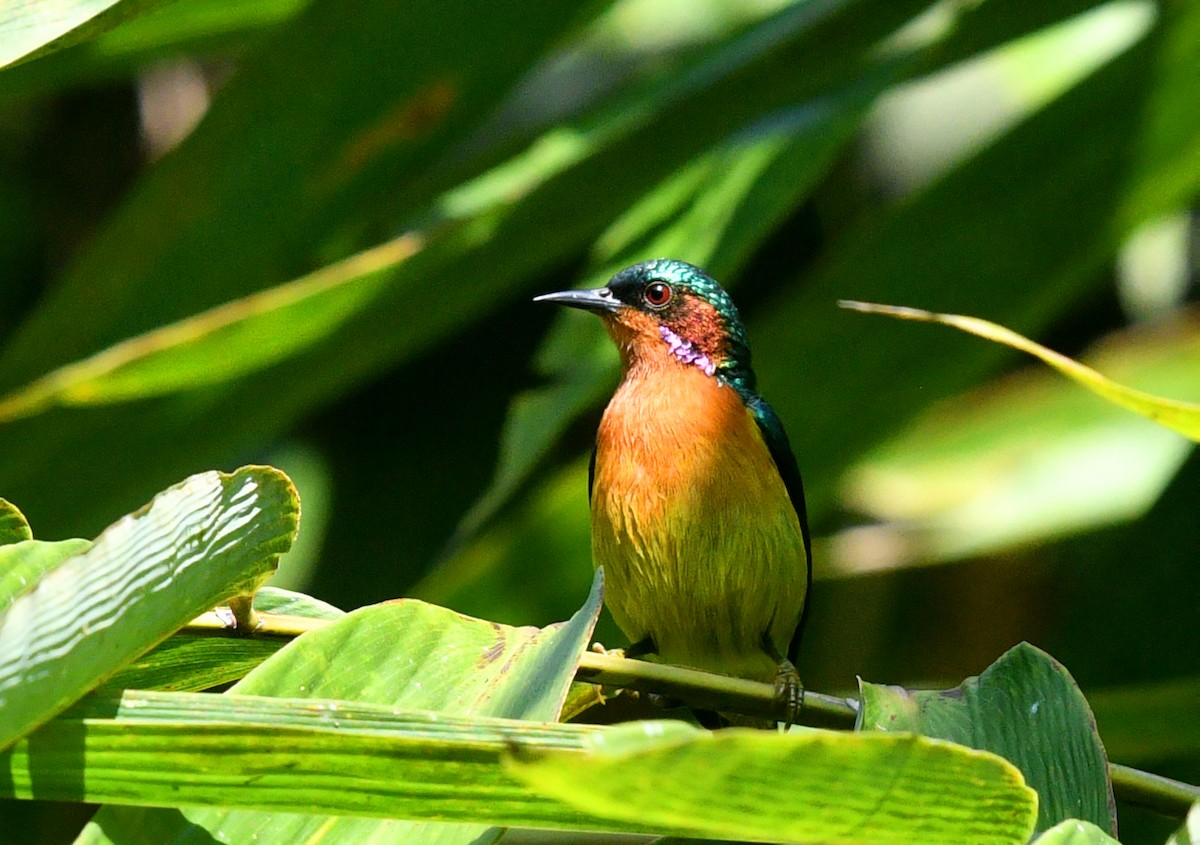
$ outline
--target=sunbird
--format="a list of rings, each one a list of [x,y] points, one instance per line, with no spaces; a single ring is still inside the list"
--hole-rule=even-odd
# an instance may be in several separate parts
[[[747,336],[738,311],[725,289],[698,267],[674,259],[658,259],[627,267],[599,289],[561,291],[534,298],[597,313],[620,352],[623,376],[601,419],[588,472],[593,562],[604,567],[608,610],[631,643],[625,656],[657,655],[663,662],[775,684],[777,703],[793,722],[804,694],[794,663],[805,619],[811,580],[811,546],[801,477],[784,427],[772,407],[757,393]]]

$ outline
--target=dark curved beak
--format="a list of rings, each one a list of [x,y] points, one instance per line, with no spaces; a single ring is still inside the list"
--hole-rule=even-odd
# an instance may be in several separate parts
[[[609,288],[604,287],[596,289],[572,290],[546,294],[535,297],[533,301],[538,302],[551,302],[600,314],[617,312],[623,304],[614,296]]]

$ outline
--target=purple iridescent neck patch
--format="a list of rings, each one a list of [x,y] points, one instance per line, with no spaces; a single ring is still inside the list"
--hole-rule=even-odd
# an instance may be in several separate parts
[[[715,374],[716,366],[712,360],[705,354],[697,349],[691,342],[680,337],[666,326],[660,326],[660,332],[670,351],[676,358],[685,363],[694,365],[710,376]]]

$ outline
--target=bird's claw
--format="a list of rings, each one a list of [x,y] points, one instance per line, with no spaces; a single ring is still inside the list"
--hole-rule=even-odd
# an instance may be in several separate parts
[[[590,650],[594,653],[617,658],[625,658],[626,654],[625,649],[618,648],[612,649],[605,648],[599,641],[591,643]]]
[[[793,664],[787,660],[780,662],[775,683],[775,704],[776,712],[783,714],[784,729],[785,731],[798,721],[803,708],[805,691],[797,671]]]

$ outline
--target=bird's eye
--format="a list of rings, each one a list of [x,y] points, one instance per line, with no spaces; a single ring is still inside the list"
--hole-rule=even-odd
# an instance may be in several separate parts
[[[643,298],[647,305],[653,308],[662,308],[669,302],[672,296],[672,290],[670,286],[661,282],[655,282],[646,286],[643,292]]]

